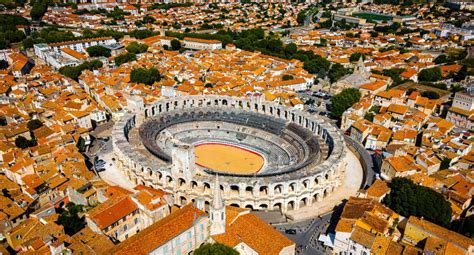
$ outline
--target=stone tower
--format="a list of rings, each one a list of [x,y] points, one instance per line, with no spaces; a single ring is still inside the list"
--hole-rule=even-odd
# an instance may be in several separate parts
[[[195,164],[195,153],[194,146],[189,144],[183,143],[179,141],[174,139],[174,143],[171,150],[172,158],[172,175],[176,178],[183,177],[188,183],[193,179],[195,172],[196,165]]]
[[[213,197],[210,209],[211,222],[210,227],[210,235],[216,235],[225,233],[226,223],[225,204],[221,193],[218,175],[216,175],[216,180],[213,193]]]
[[[136,126],[138,126],[142,124],[145,119],[144,109],[145,107],[144,102],[142,97],[136,96],[131,96],[127,98],[127,108],[129,112],[136,114]]]

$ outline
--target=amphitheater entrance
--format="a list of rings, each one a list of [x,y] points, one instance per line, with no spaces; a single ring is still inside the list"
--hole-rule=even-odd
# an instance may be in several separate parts
[[[195,160],[196,164],[202,167],[208,168],[214,171],[233,174],[253,174],[258,172],[264,166],[264,158],[259,153],[238,146],[218,143],[204,143],[195,146]]]

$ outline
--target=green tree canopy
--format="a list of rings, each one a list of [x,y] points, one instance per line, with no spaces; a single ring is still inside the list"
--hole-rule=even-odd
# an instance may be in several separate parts
[[[442,73],[440,67],[432,67],[434,68],[429,68],[421,70],[418,75],[419,80],[422,81],[433,82],[438,81],[442,79]]]
[[[118,56],[114,59],[116,67],[117,66],[119,66],[124,63],[129,62],[136,60],[136,55],[133,53],[126,53]]]
[[[71,236],[78,232],[85,227],[86,223],[83,216],[81,219],[78,214],[83,211],[82,210],[82,206],[70,202],[70,203],[67,204],[65,209],[61,212],[58,218],[56,223],[61,225],[64,227],[64,231],[69,235]]]
[[[48,7],[49,1],[50,0],[37,0],[35,1],[31,1],[30,4],[32,4],[32,8],[30,12],[30,15],[33,20],[40,20],[46,12]]]
[[[331,83],[338,81],[338,80],[351,72],[350,70],[345,68],[342,64],[336,63],[334,63],[331,67],[328,74],[328,78],[330,79]]]
[[[126,49],[129,53],[138,54],[146,52],[148,48],[148,45],[134,42],[130,44],[126,47]]]
[[[440,96],[437,92],[433,91],[425,91],[421,93],[421,96],[431,99],[439,99],[440,97]]]
[[[161,78],[159,71],[155,68],[145,69],[147,68],[139,68],[131,71],[130,78],[130,82],[143,83],[149,85],[151,85],[157,81],[159,81]]]
[[[447,227],[450,223],[452,214],[452,210],[449,202],[440,194],[430,188],[418,185],[414,183],[409,179],[396,177],[390,183],[391,192],[384,198],[383,203],[396,212],[406,217],[412,216],[422,217],[434,223]]]
[[[28,129],[31,131],[33,131],[43,126],[43,124],[40,120],[36,119],[31,119],[33,120],[30,120],[27,124]]]
[[[37,143],[36,139],[32,138],[33,139],[29,140],[22,136],[17,136],[15,140],[15,146],[16,146],[21,149],[26,149],[24,148],[32,147],[37,145]]]
[[[360,100],[361,94],[359,90],[355,88],[348,88],[343,90],[339,93],[335,95],[331,98],[331,102],[332,106],[331,111],[331,115],[335,117],[340,118],[345,110],[346,110],[352,106],[352,105]]]
[[[362,57],[364,61],[365,59],[366,58],[364,54],[360,53],[354,53],[352,54],[351,54],[349,59],[351,62],[355,62],[360,61],[358,60]]]
[[[77,80],[81,74],[83,70],[95,70],[101,67],[102,67],[103,63],[101,61],[97,60],[92,60],[94,61],[87,61],[78,66],[69,66],[61,67],[58,71],[62,74],[72,79]]]
[[[102,57],[100,56],[106,57],[110,57],[111,55],[111,50],[105,47],[100,45],[95,45],[97,46],[92,46],[87,48],[87,51],[90,57]]]
[[[173,51],[176,51],[180,49],[181,48],[181,44],[179,40],[175,39],[171,40],[171,47]]]
[[[225,245],[219,243],[215,243],[211,244],[208,243],[203,245],[194,251],[194,255],[239,255],[239,252],[238,252],[234,249]]]

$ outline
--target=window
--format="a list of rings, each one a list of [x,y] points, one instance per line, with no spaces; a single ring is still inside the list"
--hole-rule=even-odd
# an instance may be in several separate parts
[[[123,228],[123,230],[124,232],[128,230],[128,226],[126,223]]]
[[[139,219],[137,218],[134,219],[134,224],[137,225],[139,221]]]

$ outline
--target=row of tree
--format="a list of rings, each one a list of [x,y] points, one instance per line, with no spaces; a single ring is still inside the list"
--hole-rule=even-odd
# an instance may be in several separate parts
[[[103,63],[99,60],[91,60],[93,61],[88,61],[84,62],[80,65],[76,66],[69,66],[61,67],[58,71],[62,74],[68,77],[77,81],[83,70],[96,70],[103,66]]]

